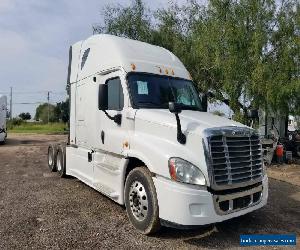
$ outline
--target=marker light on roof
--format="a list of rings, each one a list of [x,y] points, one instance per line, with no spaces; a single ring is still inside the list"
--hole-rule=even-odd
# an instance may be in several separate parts
[[[135,70],[136,69],[136,65],[132,63],[131,66],[132,70]]]

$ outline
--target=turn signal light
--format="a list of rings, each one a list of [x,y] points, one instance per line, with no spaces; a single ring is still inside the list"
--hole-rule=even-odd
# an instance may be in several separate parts
[[[169,162],[169,167],[170,175],[171,179],[175,180],[177,179],[176,175],[176,171],[175,160],[171,159]]]

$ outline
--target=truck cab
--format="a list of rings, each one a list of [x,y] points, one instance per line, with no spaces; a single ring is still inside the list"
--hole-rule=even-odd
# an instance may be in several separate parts
[[[268,191],[268,179],[264,169],[260,139],[256,131],[240,123],[207,113],[189,73],[179,59],[172,53],[164,48],[133,40],[101,34],[76,43],[70,49],[68,83],[70,98],[70,132],[68,144],[58,157],[57,167],[62,177],[70,174],[120,204],[125,205],[129,219],[136,229],[145,234],[155,233],[161,226],[186,227],[210,224],[222,221],[248,213],[262,207],[267,203]]]

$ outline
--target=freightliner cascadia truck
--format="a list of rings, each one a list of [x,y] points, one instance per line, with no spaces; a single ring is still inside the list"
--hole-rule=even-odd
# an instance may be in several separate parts
[[[53,171],[57,171],[61,177],[73,176],[125,207],[130,221],[137,230],[145,234],[157,232],[161,226],[167,226],[183,228],[216,223],[246,214],[262,207],[267,203],[268,191],[268,180],[263,163],[260,137],[255,130],[240,123],[205,112],[205,106],[200,97],[188,72],[180,60],[172,53],[164,48],[137,41],[104,34],[100,34],[76,43],[70,47],[69,57],[68,84],[70,99],[70,129],[68,142],[64,145],[50,145],[48,149],[48,166]]]
[[[7,100],[6,96],[0,96],[0,144],[4,144],[7,136],[6,122],[7,116]]]

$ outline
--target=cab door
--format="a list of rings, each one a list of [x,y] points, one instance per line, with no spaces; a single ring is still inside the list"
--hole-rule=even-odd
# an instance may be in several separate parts
[[[106,113],[98,109],[97,111],[96,126],[97,130],[96,135],[97,133],[94,149],[100,149],[108,153],[116,155],[121,155],[123,151],[123,144],[128,136],[126,115],[126,111],[128,107],[129,101],[125,96],[128,96],[124,73],[121,71],[116,71],[101,77],[98,83],[98,87],[101,84],[106,84],[108,87],[108,110],[106,110]],[[117,124],[116,121],[109,119],[117,115],[121,115],[121,124]]]
[[[100,110],[97,110],[97,141],[93,158],[94,164],[94,184],[95,188],[108,195],[113,198],[115,196],[119,193],[116,189],[117,184],[120,177],[120,168],[124,161],[123,151],[124,143],[128,138],[128,132],[126,128],[125,108],[128,104],[124,97],[126,93],[125,77],[121,71],[117,71],[104,76],[102,78],[99,84],[107,84],[108,88],[108,109],[106,113]],[[113,117],[116,115],[121,115],[121,124],[118,124],[108,117]]]

